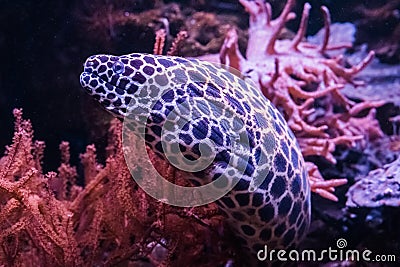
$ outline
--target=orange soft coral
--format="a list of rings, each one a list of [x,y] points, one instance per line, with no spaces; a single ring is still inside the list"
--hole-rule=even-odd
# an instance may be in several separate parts
[[[212,205],[190,209],[185,209],[166,205],[150,197],[136,185],[125,163],[121,144],[122,124],[118,121],[112,121],[110,129],[106,162],[104,166],[98,163],[96,157],[96,148],[92,145],[88,146],[85,153],[81,155],[85,186],[76,185],[77,173],[75,167],[70,165],[69,143],[64,142],[60,145],[61,155],[61,164],[57,172],[42,173],[41,163],[44,146],[43,142],[34,142],[32,126],[28,120],[22,119],[22,111],[17,109],[13,112],[16,120],[13,142],[0,162],[0,262],[9,266],[60,266],[129,265],[144,259],[158,266],[186,266],[195,262],[200,266],[223,265],[228,259],[232,247],[229,242],[222,240],[219,232],[222,227],[222,215],[218,214],[216,207]],[[138,164],[135,169],[136,175],[142,176],[149,175],[141,167],[141,158],[136,156],[135,160]],[[159,164],[159,168],[171,168],[171,179],[176,179],[173,168]],[[221,247],[230,248],[222,253]],[[161,255],[155,251],[161,250]]]

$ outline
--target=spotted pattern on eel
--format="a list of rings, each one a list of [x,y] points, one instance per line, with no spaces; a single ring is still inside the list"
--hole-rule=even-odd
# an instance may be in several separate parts
[[[145,127],[145,142],[157,155],[166,160],[165,153],[170,148],[168,143],[161,144],[161,133],[166,121],[171,122],[171,113],[175,113],[174,120],[185,113],[190,119],[189,123],[177,132],[171,134],[170,143],[179,144],[179,150],[186,159],[195,160],[201,156],[199,146],[212,144],[211,150],[215,152],[211,165],[203,171],[195,173],[189,180],[195,185],[204,185],[222,176],[228,179],[237,179],[237,183],[229,193],[215,202],[227,217],[228,224],[244,247],[255,253],[266,245],[270,248],[290,248],[295,246],[307,231],[310,221],[310,188],[303,158],[294,136],[279,111],[257,89],[226,70],[204,61],[175,57],[134,53],[122,56],[96,55],[89,57],[84,64],[84,71],[80,77],[81,86],[109,112],[121,119],[129,117],[134,127]],[[232,149],[232,136],[247,138],[249,147],[243,155]]]

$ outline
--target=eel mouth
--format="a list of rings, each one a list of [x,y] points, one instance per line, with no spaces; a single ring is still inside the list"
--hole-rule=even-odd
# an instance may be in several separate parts
[[[118,86],[113,84],[96,73],[89,71],[86,70],[80,74],[80,81],[81,85],[88,93],[92,95],[99,94],[106,94],[108,90],[109,91],[114,91],[117,89],[125,91],[124,89]]]
[[[113,101],[107,99],[107,94],[110,92],[114,92],[118,89],[123,90],[122,88],[115,85],[107,81],[96,73],[89,71],[83,71],[80,76],[80,81],[81,85],[89,95],[93,96],[94,99],[101,104],[104,109],[109,112],[114,116],[120,119],[124,118],[124,115],[120,112],[126,112],[125,108],[118,106],[114,106]]]
[[[91,74],[91,72],[87,72],[85,71],[81,73],[80,78],[80,83],[82,87],[90,93],[92,90],[90,83],[93,78],[96,79],[98,78]]]

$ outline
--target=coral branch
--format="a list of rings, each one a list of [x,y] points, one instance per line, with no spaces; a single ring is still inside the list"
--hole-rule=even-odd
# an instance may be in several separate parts
[[[385,104],[387,102],[383,101],[365,101],[367,102],[362,102],[355,105],[348,111],[348,113],[350,116],[351,117],[358,115],[358,114],[366,109],[373,108],[377,108]]]
[[[338,76],[344,79],[348,82],[351,82],[354,75],[358,73],[364,69],[369,64],[370,64],[374,57],[375,53],[374,51],[370,51],[366,58],[363,61],[356,65],[350,68],[346,68],[339,66],[335,60],[329,60],[325,61],[325,64]]]
[[[338,198],[331,192],[334,192],[336,187],[343,185],[347,183],[347,179],[332,179],[328,181],[325,181],[319,171],[316,165],[312,163],[308,162],[306,162],[306,166],[308,171],[310,181],[311,191],[318,194],[319,195],[324,198],[334,201],[338,201]]]
[[[330,13],[327,7],[323,6],[322,5],[321,10],[323,15],[324,21],[324,38],[320,48],[320,52],[323,53],[325,52],[329,42],[330,32],[330,28],[331,22]]]
[[[156,41],[154,45],[153,52],[153,54],[158,55],[162,55],[163,53],[164,43],[165,45],[166,31],[163,29],[161,29],[156,32],[156,38],[155,36]]]
[[[295,49],[293,50],[298,51],[298,46],[305,36],[307,30],[307,26],[308,22],[309,12],[311,8],[311,6],[309,3],[305,3],[304,5],[303,12],[300,24],[299,29],[297,33],[292,42],[292,49]]]
[[[222,47],[221,46],[220,55],[220,62],[224,65],[228,65],[236,70],[241,70],[245,60],[241,54],[238,47],[238,38],[236,30],[232,28],[228,32]]]
[[[94,145],[89,145],[86,147],[86,151],[85,153],[80,155],[80,157],[84,170],[85,183],[87,184],[91,182],[95,178],[99,171],[102,167],[101,165],[97,163],[96,158],[96,149]]]
[[[44,155],[45,143],[42,141],[35,141],[34,146],[33,152],[33,156],[35,161],[35,168],[40,172],[42,172],[42,163]]]
[[[180,49],[181,44],[182,45],[184,41],[188,36],[187,32],[185,31],[180,31],[175,39],[172,44],[172,45],[170,49],[167,53],[167,55],[172,56],[177,56]]]
[[[246,11],[250,14],[250,23],[251,27],[263,27],[268,26],[271,24],[272,16],[272,11],[270,3],[266,2],[266,3],[260,0],[253,1],[243,0],[239,0],[240,3],[244,6]]]
[[[293,7],[295,3],[295,0],[288,0],[281,14],[277,19],[273,21],[275,24],[273,28],[272,26],[271,34],[270,38],[267,43],[266,53],[272,55],[272,54],[276,54],[275,48],[275,44],[277,40],[280,33],[284,27],[287,21],[288,21],[295,18],[295,14],[290,12],[290,11]]]
[[[329,87],[324,90],[311,92],[308,92],[300,89],[299,87],[295,86],[288,87],[288,90],[291,95],[295,98],[299,98],[303,99],[314,98],[314,99],[322,97],[327,95],[333,91],[340,89],[344,87],[343,85],[335,85]]]

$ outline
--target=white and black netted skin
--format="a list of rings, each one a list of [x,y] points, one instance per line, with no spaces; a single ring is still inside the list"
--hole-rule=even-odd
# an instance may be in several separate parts
[[[131,54],[122,56],[98,55],[89,57],[84,65],[84,71],[80,77],[83,88],[107,110],[119,118],[129,117],[132,121],[132,129],[145,126],[145,142],[152,150],[165,159],[165,153],[173,154],[177,146],[185,159],[195,160],[201,156],[199,148],[202,144],[211,151],[214,157],[212,164],[204,171],[198,172],[190,180],[196,185],[209,183],[224,174],[227,179],[240,179],[235,187],[217,202],[243,246],[255,252],[267,245],[272,249],[293,247],[305,234],[310,222],[310,188],[303,158],[294,136],[281,114],[257,89],[225,70],[203,61],[174,57],[143,54]],[[186,122],[178,131],[170,130],[166,143],[161,141],[161,133],[166,124],[179,121],[179,116],[186,117]],[[248,148],[242,155],[233,149],[232,136],[248,139]],[[252,180],[258,185],[249,191]],[[174,159],[179,165],[180,159]]]

